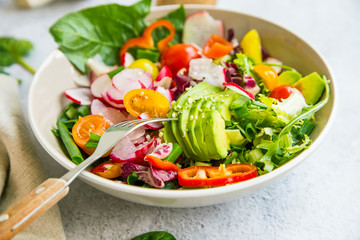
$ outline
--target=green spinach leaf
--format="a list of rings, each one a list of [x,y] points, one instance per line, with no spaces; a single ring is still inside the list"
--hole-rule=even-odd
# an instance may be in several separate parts
[[[0,40],[0,66],[1,66],[5,67],[10,66],[15,63],[19,64],[32,73],[35,73],[35,70],[24,61],[23,57],[27,55],[33,48],[33,44],[30,42],[26,40],[18,39],[11,37],[1,37]]]
[[[182,4],[179,8],[171,12],[165,16],[160,18],[160,19],[164,19],[169,21],[174,25],[176,33],[174,39],[170,42],[170,46],[171,45],[183,42],[182,41],[182,35],[184,24],[186,17],[186,12]],[[170,32],[166,29],[162,27],[159,28],[154,30],[153,34],[152,35],[155,42],[157,42],[162,39],[166,37],[169,33]]]
[[[167,232],[163,231],[155,231],[153,232],[149,232],[138,236],[132,239],[133,240],[176,240],[176,238],[171,234]]]
[[[119,51],[121,46],[129,39],[139,36],[146,26],[144,18],[150,11],[151,0],[143,0],[131,6],[123,6],[116,4],[101,5],[96,7],[89,8],[68,14],[60,19],[50,28],[50,32],[55,40],[58,44],[60,49],[78,70],[85,74],[86,71],[86,63],[88,59],[100,54],[101,59],[108,65],[114,65],[119,63]]]

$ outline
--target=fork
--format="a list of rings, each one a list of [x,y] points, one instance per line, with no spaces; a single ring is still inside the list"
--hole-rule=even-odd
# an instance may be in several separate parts
[[[81,172],[109,151],[122,139],[132,131],[142,126],[150,123],[170,121],[174,121],[179,120],[176,118],[153,118],[149,119],[132,120],[120,122],[109,127],[101,137],[97,146],[93,154],[86,159],[81,163],[59,178],[49,178],[37,187],[26,196],[8,209],[0,215],[0,239],[10,239],[23,229],[44,212],[50,208],[65,196],[66,196],[69,190],[69,186]]]

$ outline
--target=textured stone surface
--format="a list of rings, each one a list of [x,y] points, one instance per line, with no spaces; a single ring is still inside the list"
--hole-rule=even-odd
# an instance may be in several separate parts
[[[359,121],[360,117],[359,102],[360,83],[359,79],[360,29],[358,25],[360,21],[360,1],[354,0],[343,1],[337,0],[294,0],[288,1],[274,0],[270,1],[262,0],[218,0],[218,6],[225,8],[253,14],[275,22],[293,31],[308,41],[322,53],[336,76],[339,96],[338,114],[333,127],[319,149],[291,173],[269,186],[252,195],[233,201],[215,206],[187,209],[171,209],[145,206],[124,201],[105,194],[78,180],[72,184],[69,195],[59,203],[65,229],[68,239],[128,239],[142,233],[155,230],[165,230],[171,232],[179,239],[360,239],[360,206],[358,202],[360,197],[360,154]],[[9,35],[31,40],[35,45],[35,50],[28,59],[36,69],[46,57],[56,46],[48,32],[48,27],[67,12],[109,1],[99,0],[77,1],[56,1],[42,8],[30,10],[19,9],[9,0],[1,0],[0,5],[0,36]],[[10,71],[14,76],[24,79],[21,87],[22,101],[25,110],[28,91],[32,77],[17,67],[11,67]],[[59,177],[66,171],[48,156],[38,144],[38,150],[42,153],[44,166],[51,177]]]

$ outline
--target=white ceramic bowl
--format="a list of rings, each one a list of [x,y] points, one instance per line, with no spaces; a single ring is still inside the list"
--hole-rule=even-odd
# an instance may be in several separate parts
[[[247,181],[216,188],[196,190],[162,190],[138,187],[114,182],[98,176],[87,171],[82,172],[79,177],[86,182],[96,188],[111,195],[130,201],[148,205],[167,207],[193,207],[214,204],[238,198],[243,195],[251,193],[273,181],[291,170],[311,154],[319,145],[328,131],[334,117],[335,101],[335,95],[334,78],[328,66],[318,52],[302,39],[288,30],[270,22],[247,14],[203,6],[190,5],[185,7],[188,14],[205,9],[213,16],[224,21],[226,28],[234,28],[236,35],[239,39],[248,31],[255,28],[260,34],[263,46],[270,51],[271,55],[280,59],[287,65],[292,66],[305,75],[314,71],[327,76],[331,80],[331,95],[328,104],[316,114],[317,125],[310,137],[314,140],[308,149],[289,162],[270,173]],[[33,80],[29,95],[28,115],[33,132],[42,146],[57,162],[67,169],[71,169],[76,166],[66,156],[50,130],[56,126],[56,122],[64,107],[69,103],[65,98],[63,93],[65,89],[76,87],[73,78],[80,76],[62,53],[56,49],[46,60],[38,70]],[[148,18],[157,18],[174,9],[177,6],[163,6],[154,8]]]

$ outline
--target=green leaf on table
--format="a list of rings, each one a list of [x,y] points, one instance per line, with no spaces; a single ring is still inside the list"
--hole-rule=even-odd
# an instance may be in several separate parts
[[[29,71],[35,74],[35,70],[26,63],[23,59],[23,57],[29,54],[29,53],[33,48],[33,44],[29,41],[21,39],[17,39],[12,37],[0,37],[0,66],[6,67],[11,65],[17,63],[21,65]]]
[[[167,232],[163,231],[155,231],[153,232],[149,232],[138,236],[132,239],[133,240],[176,240],[176,238],[171,234]]]
[[[144,20],[145,16],[150,12],[151,0],[143,0],[131,6],[123,6],[115,4],[102,5],[70,13],[60,19],[50,28],[50,32],[55,40],[58,44],[60,49],[78,70],[85,74],[86,70],[86,63],[89,58],[93,58],[95,55],[99,55],[104,63],[108,65],[114,65],[119,63],[119,51],[121,46],[129,39],[139,36],[145,28],[146,24]]]

